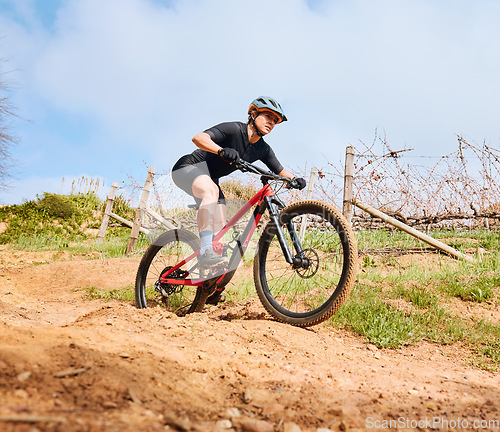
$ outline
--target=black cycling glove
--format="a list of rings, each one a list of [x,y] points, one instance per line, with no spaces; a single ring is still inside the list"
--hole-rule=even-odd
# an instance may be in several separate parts
[[[292,180],[296,183],[294,184],[296,185],[292,186],[300,190],[304,189],[306,186],[306,180],[303,178],[299,178],[297,177]]]
[[[227,147],[223,148],[221,148],[218,152],[218,154],[221,158],[227,162],[231,163],[236,161],[236,162],[240,160],[240,157],[238,151],[233,148]]]

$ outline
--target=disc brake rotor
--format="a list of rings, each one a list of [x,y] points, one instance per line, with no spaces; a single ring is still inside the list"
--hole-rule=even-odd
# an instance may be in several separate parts
[[[311,248],[303,250],[302,259],[308,264],[299,267],[295,269],[298,275],[303,278],[310,278],[314,276],[317,272],[319,268],[319,256],[315,250]]]

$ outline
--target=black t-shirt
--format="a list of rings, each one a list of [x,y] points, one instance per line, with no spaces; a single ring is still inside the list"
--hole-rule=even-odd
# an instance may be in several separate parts
[[[241,159],[251,163],[260,160],[272,171],[277,174],[283,170],[282,166],[271,147],[261,138],[254,145],[249,142],[247,130],[247,124],[240,122],[225,122],[203,131],[210,136],[213,141],[223,148],[228,147],[236,149],[239,154]],[[211,178],[215,180],[227,175],[236,170],[235,166],[230,164],[217,155],[200,149],[197,149],[190,154],[181,157],[174,167],[175,170],[183,166],[206,162]]]

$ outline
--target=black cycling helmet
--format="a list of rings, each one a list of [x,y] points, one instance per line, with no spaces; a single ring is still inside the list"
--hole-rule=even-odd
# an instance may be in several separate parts
[[[260,112],[267,111],[271,111],[278,115],[279,119],[278,123],[280,123],[287,120],[287,119],[280,104],[271,97],[261,96],[252,101],[248,111],[249,115],[253,110]]]

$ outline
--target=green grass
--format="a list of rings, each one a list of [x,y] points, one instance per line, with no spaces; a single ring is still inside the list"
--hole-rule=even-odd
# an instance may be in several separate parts
[[[241,278],[237,284],[231,282],[226,288],[224,292],[227,298],[227,301],[242,302],[248,299],[257,295],[254,283],[252,277],[241,280]],[[235,278],[238,278],[238,273],[236,273]]]
[[[85,298],[92,299],[99,299],[109,301],[113,299],[125,301],[132,301],[134,298],[134,288],[130,287],[119,289],[108,290],[104,290],[94,287],[87,287],[82,289],[85,293]]]
[[[423,309],[438,305],[438,298],[432,290],[427,287],[419,285],[413,283],[409,284],[401,283],[396,285],[395,289],[394,298],[401,298],[411,303],[417,308]]]
[[[334,321],[338,323],[353,329],[354,331],[367,337],[368,341],[380,347],[387,347],[398,348],[411,343],[419,339],[416,322],[412,316],[407,316],[402,312],[396,310],[381,300],[378,292],[370,287],[361,283],[359,283],[353,291],[350,298],[338,312],[334,316]]]
[[[471,230],[457,230],[453,229],[449,230],[435,230],[427,234],[453,247],[462,251],[467,248],[473,248],[480,247],[491,251],[492,250],[496,251],[500,250],[500,237],[498,232],[486,230],[482,228]],[[427,248],[428,244],[410,235],[398,230],[388,230],[380,229],[378,230],[361,230],[356,232],[356,237],[358,241],[359,250],[370,249],[396,248],[405,249],[422,247]]]
[[[448,268],[443,270],[440,274],[436,275],[438,291],[463,300],[481,303],[492,299],[500,286],[500,273],[498,273],[500,255],[496,253],[489,255],[484,259],[472,265],[461,263],[455,268]]]
[[[482,318],[499,309],[500,301],[500,255],[498,248],[500,241],[500,233],[477,230],[469,232],[440,231],[432,236],[450,239],[456,234],[460,240],[455,242],[465,248],[490,245],[496,249],[486,252],[485,258],[472,264],[447,257],[443,255],[430,254],[413,260],[414,254],[403,258],[392,255],[365,255],[360,262],[361,268],[357,283],[349,299],[331,319],[331,325],[346,327],[363,336],[376,346],[396,349],[423,339],[444,345],[457,343],[471,351],[473,364],[488,369],[497,369],[500,363],[500,323],[492,319]],[[404,240],[400,234],[384,231],[360,233],[361,243],[366,249],[413,247],[418,243],[412,240]]]
[[[492,251],[500,251],[500,237],[497,231],[489,230],[482,228],[478,228],[473,230],[460,230],[456,229],[448,230],[438,230],[433,232],[432,236],[438,239],[449,239],[446,243],[453,247],[463,251],[464,249],[480,247]]]
[[[332,319],[332,323],[337,326],[341,325],[350,328],[357,333],[365,336],[370,343],[382,348],[397,348],[414,343],[420,340],[427,340],[445,345],[460,342],[467,346],[474,352],[487,356],[493,363],[500,364],[500,353],[496,342],[500,335],[500,328],[497,324],[480,320],[474,320],[466,319],[448,309],[445,302],[440,303],[436,297],[429,294],[417,294],[413,291],[403,291],[401,298],[406,300],[404,312],[390,303],[390,298],[381,290],[359,282],[353,292],[351,296]]]
[[[396,230],[390,231],[384,230],[362,230],[355,233],[358,243],[359,250],[372,249],[397,248],[406,249],[418,247],[426,247],[426,244],[411,236],[401,231]]]
[[[125,256],[130,234],[130,229],[126,229],[124,228],[120,235],[115,234],[114,236],[106,236],[102,242],[93,241],[84,245],[80,249],[76,246],[73,248],[80,253],[87,253],[95,251],[100,252],[103,258],[117,258]],[[132,255],[142,255],[149,245],[149,240],[144,235],[140,234],[133,252]]]
[[[129,285],[120,289],[105,290],[94,287],[88,287],[80,289],[80,291],[84,291],[84,297],[88,299],[98,299],[106,301],[114,300],[118,300],[128,302],[135,302],[135,289],[133,285]],[[153,296],[152,291],[146,294],[152,296]]]
[[[14,242],[9,244],[10,249],[15,250],[32,252],[47,251],[67,251],[76,256],[79,255],[85,256],[90,254],[95,255],[96,251],[99,255],[92,258],[116,258],[125,256],[130,234],[130,229],[126,228],[119,228],[119,231],[115,230],[113,234],[107,235],[102,242],[92,239],[78,241],[74,240],[70,241],[64,237],[52,236],[46,233],[30,236],[21,236]],[[141,255],[149,245],[149,241],[145,236],[141,234],[138,239],[135,250],[131,255]]]

